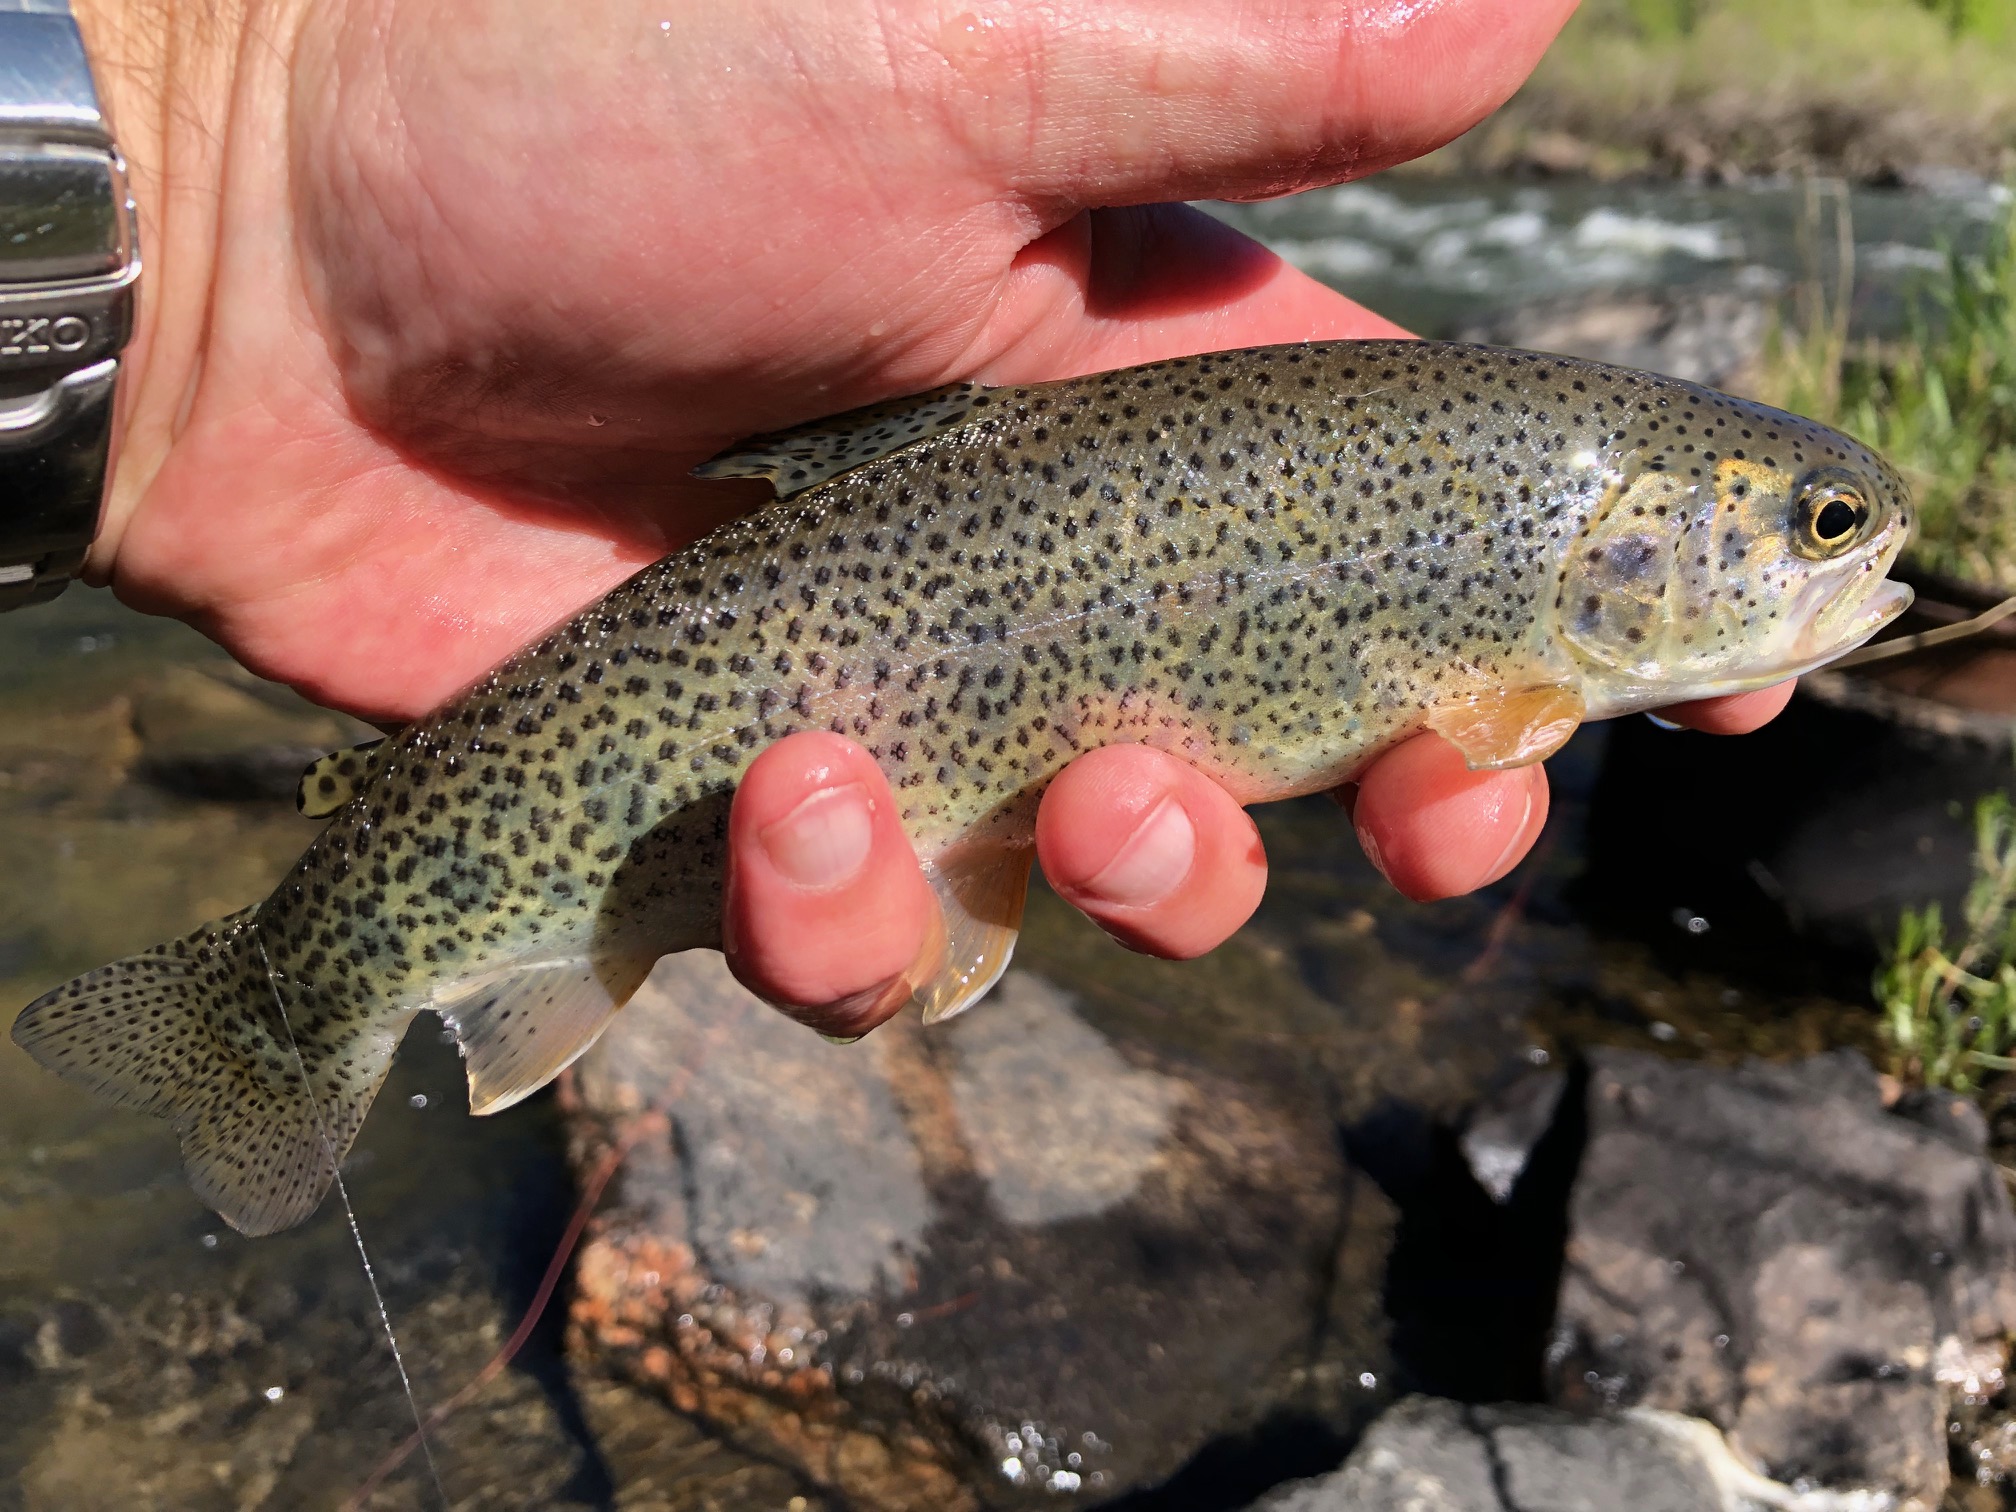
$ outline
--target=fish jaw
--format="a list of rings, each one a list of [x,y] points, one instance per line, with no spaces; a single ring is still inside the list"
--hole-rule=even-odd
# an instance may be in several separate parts
[[[1822,639],[1816,622],[1805,626],[1785,658],[1747,672],[1686,684],[1631,682],[1591,691],[1589,719],[1604,719],[1678,704],[1757,691],[1812,673],[1865,643],[1908,608],[1915,596],[1910,586],[1887,579],[1876,587],[1849,625]]]
[[[1914,589],[1903,583],[1886,578],[1877,587],[1848,626],[1824,641],[1819,633],[1821,621],[1817,608],[1793,647],[1793,664],[1783,672],[1782,676],[1796,676],[1815,669],[1862,645],[1904,612],[1915,599]],[[1802,600],[1826,585],[1816,583],[1807,588]]]

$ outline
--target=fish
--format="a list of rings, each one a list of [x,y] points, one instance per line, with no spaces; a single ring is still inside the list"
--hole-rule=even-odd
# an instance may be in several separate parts
[[[544,1086],[593,1043],[663,954],[719,946],[728,810],[741,773],[765,746],[799,730],[832,730],[863,744],[886,774],[944,923],[903,983],[928,1022],[977,1001],[1005,969],[1019,929],[1043,788],[1077,754],[1122,741],[1156,746],[1202,769],[1245,805],[1338,787],[1399,741],[1435,730],[1479,770],[1541,761],[1585,721],[1773,684],[1858,646],[1907,606],[1911,590],[1885,577],[1912,525],[1909,492],[1893,467],[1857,441],[1812,421],[1678,380],[1546,354],[1420,341],[1336,341],[1219,352],[1053,382],[1000,387],[963,383],[755,439],[696,469],[702,477],[767,479],[775,500],[644,569],[400,733],[310,768],[301,801],[329,824],[265,901],[45,993],[19,1014],[12,1038],[48,1069],[173,1125],[197,1196],[247,1235],[298,1224],[320,1204],[416,1014],[439,1014],[463,1054],[472,1113],[498,1112]]]

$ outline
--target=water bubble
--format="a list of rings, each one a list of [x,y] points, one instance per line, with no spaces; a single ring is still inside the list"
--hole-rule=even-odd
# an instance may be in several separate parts
[[[1026,1477],[1023,1465],[1019,1457],[1012,1455],[1003,1459],[1000,1464],[1000,1473],[1014,1484],[1021,1484]]]
[[[409,1106],[416,1110],[423,1110],[428,1106],[429,1100],[427,1095],[423,1093],[415,1093],[409,1099]]]
[[[1537,1066],[1545,1066],[1551,1061],[1550,1053],[1544,1048],[1539,1046],[1532,1046],[1526,1050],[1525,1057],[1530,1064]]]
[[[1063,1492],[1075,1492],[1080,1488],[1081,1478],[1077,1473],[1066,1470],[1058,1470],[1051,1475],[1047,1483],[1047,1489],[1054,1493]]]
[[[1727,1348],[1731,1341],[1731,1336],[1726,1333],[1717,1333],[1712,1339],[1713,1347],[1719,1350]]]
[[[285,1396],[285,1387],[278,1385],[266,1387],[263,1393],[264,1398],[271,1404],[279,1401]]]
[[[1648,1027],[1648,1032],[1652,1038],[1662,1043],[1669,1043],[1676,1039],[1679,1031],[1670,1023],[1663,1021],[1654,1021]]]
[[[1377,1384],[1377,1376],[1371,1372],[1362,1372],[1358,1378],[1358,1383],[1363,1389],[1372,1390]]]
[[[214,1250],[218,1247],[219,1241],[218,1235],[214,1233],[205,1233],[200,1238],[199,1243],[207,1250]]]
[[[1691,908],[1683,906],[1673,909],[1671,916],[1673,924],[1691,936],[1699,936],[1708,932],[1711,926],[1709,920],[1694,912]]]
[[[905,1329],[912,1327],[915,1321],[913,1313],[905,1312],[898,1314],[895,1320],[898,1327]]]

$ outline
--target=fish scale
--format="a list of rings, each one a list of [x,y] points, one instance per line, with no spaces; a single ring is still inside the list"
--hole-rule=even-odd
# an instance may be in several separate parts
[[[862,743],[883,770],[946,919],[944,943],[903,980],[929,1019],[960,1011],[992,985],[1013,949],[1042,789],[1078,753],[1123,740],[1170,750],[1249,803],[1335,786],[1400,739],[1437,728],[1477,766],[1511,766],[1547,755],[1581,719],[1773,682],[1859,643],[1902,607],[1905,592],[1881,580],[1910,523],[1897,474],[1856,442],[1813,423],[1677,381],[1556,357],[1445,344],[1347,341],[1211,354],[1060,382],[994,390],[966,384],[752,443],[699,471],[771,479],[780,500],[646,569],[397,737],[311,769],[303,793],[333,811],[328,827],[266,903],[189,938],[81,978],[30,1005],[14,1036],[48,1066],[176,1121],[201,1195],[248,1232],[283,1227],[313,1210],[414,1012],[439,1010],[461,1042],[477,1111],[508,1107],[583,1051],[663,953],[719,944],[728,808],[741,772],[770,743],[799,730],[830,730]],[[1815,536],[1821,497],[1861,510],[1852,539]],[[275,1049],[289,1024],[328,1136],[312,1131],[299,1074]],[[263,941],[274,982],[248,964]]]

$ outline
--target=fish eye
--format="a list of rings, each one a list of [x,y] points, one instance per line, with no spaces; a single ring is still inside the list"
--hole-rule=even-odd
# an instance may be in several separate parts
[[[1856,488],[1832,479],[1811,481],[1799,489],[1795,509],[1794,547],[1804,556],[1823,558],[1836,555],[1852,546],[1861,536],[1871,514],[1869,503]]]

